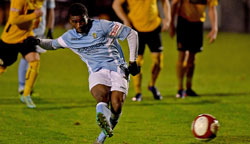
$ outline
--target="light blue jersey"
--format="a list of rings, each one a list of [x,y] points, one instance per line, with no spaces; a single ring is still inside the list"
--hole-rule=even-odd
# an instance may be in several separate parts
[[[77,33],[75,29],[69,30],[60,37],[52,41],[52,47],[56,49],[59,48],[68,48],[80,56],[82,60],[86,63],[88,67],[89,73],[96,72],[101,69],[106,69],[120,73],[124,73],[123,67],[127,67],[121,47],[117,39],[123,40],[127,37],[131,30],[132,29],[120,23],[104,20],[93,20],[92,26],[88,34],[84,35]]]
[[[34,36],[43,37],[45,32],[46,26],[46,18],[47,8],[50,9],[55,8],[55,0],[44,0],[43,5],[41,9],[43,13],[42,18],[41,16],[41,20],[39,24],[38,28],[37,28],[33,30],[34,34]]]

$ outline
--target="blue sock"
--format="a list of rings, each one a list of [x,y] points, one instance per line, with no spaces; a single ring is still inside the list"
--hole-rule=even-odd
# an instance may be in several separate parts
[[[27,61],[23,58],[21,58],[19,65],[18,73],[19,87],[19,91],[23,90],[25,85],[25,78],[28,67],[29,66]]]
[[[110,115],[111,117],[111,112],[109,108],[108,109],[108,104],[104,102],[99,102],[96,107],[96,113],[100,113],[99,112],[103,113],[108,121],[109,121]]]
[[[109,108],[108,109],[108,104],[103,102],[99,102],[96,107],[96,113],[100,113],[99,112],[103,113],[108,121],[110,120],[111,112]],[[97,139],[99,143],[100,142],[103,143],[105,141],[106,137],[106,136],[103,132],[102,130],[101,132]]]

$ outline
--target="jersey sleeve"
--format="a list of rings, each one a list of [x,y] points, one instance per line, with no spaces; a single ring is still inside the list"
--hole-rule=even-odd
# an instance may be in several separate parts
[[[131,28],[129,28],[129,27],[122,24],[118,22],[109,21],[105,20],[101,20],[101,26],[103,30],[105,35],[109,37],[116,38],[117,38],[123,41],[127,37],[131,30]]]
[[[55,0],[47,0],[47,8],[52,9],[56,7],[55,2]]]
[[[9,18],[9,22],[12,24],[21,24],[32,20],[36,18],[36,14],[34,12],[30,14],[20,14],[25,6],[25,2],[27,1],[24,0],[12,0],[11,2],[10,11]]]
[[[209,0],[209,2],[208,6],[211,7],[219,5],[218,4],[218,0]]]
[[[58,38],[53,40],[52,43],[52,47],[55,49],[62,48],[66,48],[70,47],[66,44],[68,32],[65,33],[61,36]]]

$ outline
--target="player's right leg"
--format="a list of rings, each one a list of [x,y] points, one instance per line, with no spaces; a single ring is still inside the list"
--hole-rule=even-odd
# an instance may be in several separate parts
[[[111,114],[110,109],[109,111],[108,105],[109,99],[110,87],[107,86],[102,84],[98,84],[91,88],[91,93],[96,100],[97,101],[96,110],[96,120],[98,125],[102,130],[102,131],[105,135],[106,136],[110,137],[114,134],[113,133],[109,119]]]
[[[186,94],[188,96],[198,96],[198,94],[192,90],[192,81],[194,73],[195,65],[195,57],[196,53],[194,53],[190,52],[189,55],[187,63],[187,67],[186,76],[187,77],[186,82],[186,89],[187,87]]]
[[[185,93],[184,90],[183,85],[184,77],[186,70],[186,66],[185,57],[187,56],[186,53],[187,55],[186,51],[178,51],[178,58],[176,66],[177,77],[178,83],[178,90],[176,96],[178,98],[184,98]]]
[[[23,95],[23,99],[27,106],[27,107],[31,108],[35,108],[36,106],[32,100],[30,94],[31,96],[31,91],[35,83],[35,81],[37,77],[39,71],[40,63],[40,57],[38,53],[36,52],[31,52],[26,55],[25,54],[25,59],[28,61],[29,65],[29,66],[26,73],[26,77],[24,91],[22,97]]]

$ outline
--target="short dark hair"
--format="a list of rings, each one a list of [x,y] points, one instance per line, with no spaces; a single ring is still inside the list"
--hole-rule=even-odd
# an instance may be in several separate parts
[[[86,6],[80,3],[75,3],[71,5],[69,9],[68,16],[78,16],[83,15],[88,16],[88,11],[86,7],[84,7]]]

